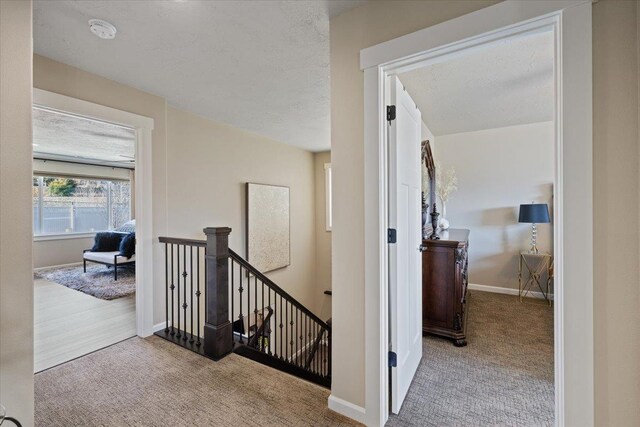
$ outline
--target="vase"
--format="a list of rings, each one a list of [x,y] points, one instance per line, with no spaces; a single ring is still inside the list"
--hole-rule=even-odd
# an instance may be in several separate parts
[[[446,202],[442,200],[441,201],[441,218],[439,222],[439,226],[441,230],[445,230],[449,229],[450,225],[448,220],[446,218]]]

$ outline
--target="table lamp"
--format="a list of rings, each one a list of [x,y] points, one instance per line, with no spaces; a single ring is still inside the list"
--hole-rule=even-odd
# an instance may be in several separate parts
[[[536,238],[537,232],[536,223],[550,223],[550,218],[547,204],[538,204],[532,203],[530,204],[521,204],[519,212],[519,223],[531,223],[532,225],[531,244],[530,253],[539,253],[538,249],[536,245]]]

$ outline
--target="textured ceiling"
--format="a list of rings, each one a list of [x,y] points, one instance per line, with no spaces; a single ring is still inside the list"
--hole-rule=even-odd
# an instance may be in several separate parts
[[[551,32],[543,32],[504,40],[451,57],[422,68],[398,76],[420,109],[425,123],[435,135],[442,135],[552,120],[554,111],[553,64],[554,57],[553,36]]]
[[[36,53],[154,94],[166,97],[170,105],[286,143],[314,151],[330,148],[329,18],[359,5],[364,1],[334,0],[300,0],[296,1],[34,1],[34,49]],[[91,34],[87,22],[91,18],[105,19],[115,25],[118,31],[115,40],[102,40]]]
[[[127,167],[131,166],[135,157],[135,132],[131,129],[52,111],[34,108],[33,113],[33,144],[34,158],[48,158],[52,156],[68,160],[110,162],[120,163]]]

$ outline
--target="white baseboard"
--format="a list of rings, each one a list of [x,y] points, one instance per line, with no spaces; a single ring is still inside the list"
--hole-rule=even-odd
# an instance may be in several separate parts
[[[306,352],[306,350],[314,344],[315,340],[308,343],[295,353],[288,359],[289,363],[297,359],[298,357]],[[322,340],[321,340],[319,344],[322,345],[328,345],[328,341],[324,339]]]
[[[365,424],[365,408],[358,406],[347,401],[336,397],[331,394],[328,399],[328,405],[329,409],[363,424]]]
[[[53,268],[60,267],[65,267],[78,266],[83,265],[83,261],[78,261],[80,262],[76,262],[70,263],[57,265],[38,267],[34,267],[33,270],[36,271]]]
[[[301,355],[312,345],[313,345],[313,341],[308,343],[299,350],[289,357],[288,361],[291,362],[295,360]]]
[[[161,330],[164,330],[167,325],[167,323],[166,322],[163,322],[153,325],[153,333],[157,332]],[[171,322],[169,322],[169,327],[171,326]]]
[[[500,287],[468,283],[468,290],[474,290],[486,292],[497,293],[502,294],[513,295],[517,296],[519,293],[518,289]],[[544,295],[540,292],[530,291],[526,296],[539,299],[544,299]],[[552,301],[554,298],[553,293],[548,296]]]

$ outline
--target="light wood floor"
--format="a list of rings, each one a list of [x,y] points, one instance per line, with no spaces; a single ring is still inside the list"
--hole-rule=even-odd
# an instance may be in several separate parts
[[[43,279],[36,279],[34,283],[34,303],[35,307],[34,354],[35,372],[41,371],[113,344],[136,335],[135,296],[131,296],[108,301],[99,299],[83,293]]]

